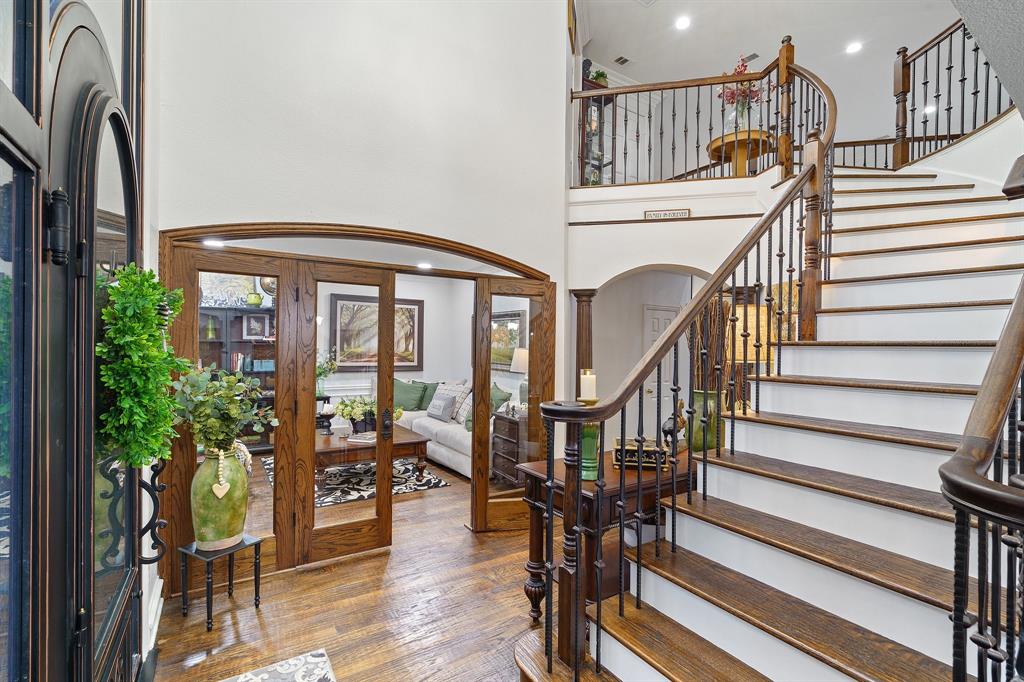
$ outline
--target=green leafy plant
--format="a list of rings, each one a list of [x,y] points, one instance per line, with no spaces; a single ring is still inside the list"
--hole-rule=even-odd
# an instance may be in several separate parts
[[[333,347],[329,353],[321,354],[316,365],[316,379],[319,381],[325,379],[336,371],[336,364],[333,358],[336,354],[336,349]]]
[[[241,430],[250,424],[256,433],[264,432],[266,426],[277,426],[278,422],[271,408],[259,405],[262,394],[259,379],[244,376],[241,372],[233,373],[211,367],[192,369],[182,374],[174,383],[177,417],[189,423],[195,441],[207,450],[214,449],[225,451],[231,448]]]
[[[114,457],[127,466],[144,467],[157,460],[170,458],[170,442],[176,435],[175,402],[169,391],[174,373],[186,370],[190,362],[175,356],[165,337],[166,326],[181,310],[183,298],[180,290],[169,292],[151,271],[140,268],[133,263],[114,271],[111,278],[97,277],[97,296],[107,300],[101,311],[102,337],[96,348],[99,381],[102,387],[98,394],[99,429],[97,435],[96,454],[99,459]]]
[[[349,399],[341,398],[336,409],[336,413],[344,418],[354,421],[360,421],[366,418],[367,415],[375,415],[377,408],[376,399],[361,396],[357,396]],[[394,411],[394,421],[400,419],[404,413],[404,409],[398,406]]]
[[[597,82],[607,82],[608,74],[603,70],[597,70],[592,72],[590,76],[590,80]]]

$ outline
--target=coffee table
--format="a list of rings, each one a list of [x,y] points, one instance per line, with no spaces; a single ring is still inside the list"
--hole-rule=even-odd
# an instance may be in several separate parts
[[[315,443],[316,465],[315,478],[318,483],[322,481],[327,467],[333,465],[372,461],[376,459],[377,442],[350,442],[348,438],[335,435],[325,435],[317,433]],[[429,439],[402,426],[396,424],[393,428],[392,447],[392,460],[416,457],[417,481],[422,481],[426,463],[426,447]]]

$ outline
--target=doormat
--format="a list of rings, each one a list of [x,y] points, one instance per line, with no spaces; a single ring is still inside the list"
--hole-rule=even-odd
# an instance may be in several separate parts
[[[373,499],[376,495],[376,462],[365,462],[331,466],[326,469],[322,483],[317,484],[315,490],[315,507],[320,508],[361,500]],[[425,470],[422,481],[416,481],[415,459],[395,459],[392,469],[392,494],[396,495],[450,486],[449,484],[429,470]],[[274,479],[274,457],[262,457],[260,460],[272,487]]]
[[[226,678],[221,682],[337,682],[325,650],[321,648],[304,654],[244,673],[240,675]]]

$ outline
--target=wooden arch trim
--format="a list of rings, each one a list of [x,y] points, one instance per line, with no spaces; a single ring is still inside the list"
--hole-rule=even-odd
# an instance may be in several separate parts
[[[235,223],[194,226],[168,229],[160,232],[161,245],[173,246],[178,243],[214,238],[226,241],[243,239],[264,238],[321,237],[384,242],[430,249],[464,257],[508,271],[525,278],[545,281],[549,280],[549,275],[514,259],[488,250],[436,236],[402,230],[370,226],[329,223],[281,222],[263,222],[259,223]]]

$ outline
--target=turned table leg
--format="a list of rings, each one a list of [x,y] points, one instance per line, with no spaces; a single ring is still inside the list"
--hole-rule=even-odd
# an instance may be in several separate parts
[[[418,483],[423,481],[424,473],[426,466],[426,448],[425,444],[422,444],[417,447],[417,464],[416,462],[417,475],[416,479]]]
[[[529,614],[534,622],[538,622],[542,614],[540,606],[546,595],[544,553],[544,510],[541,506],[535,494],[537,486],[535,481],[529,480],[529,494],[526,500],[530,510],[529,521],[529,547],[528,560],[525,565],[528,576],[524,586],[524,591],[531,604]]]

